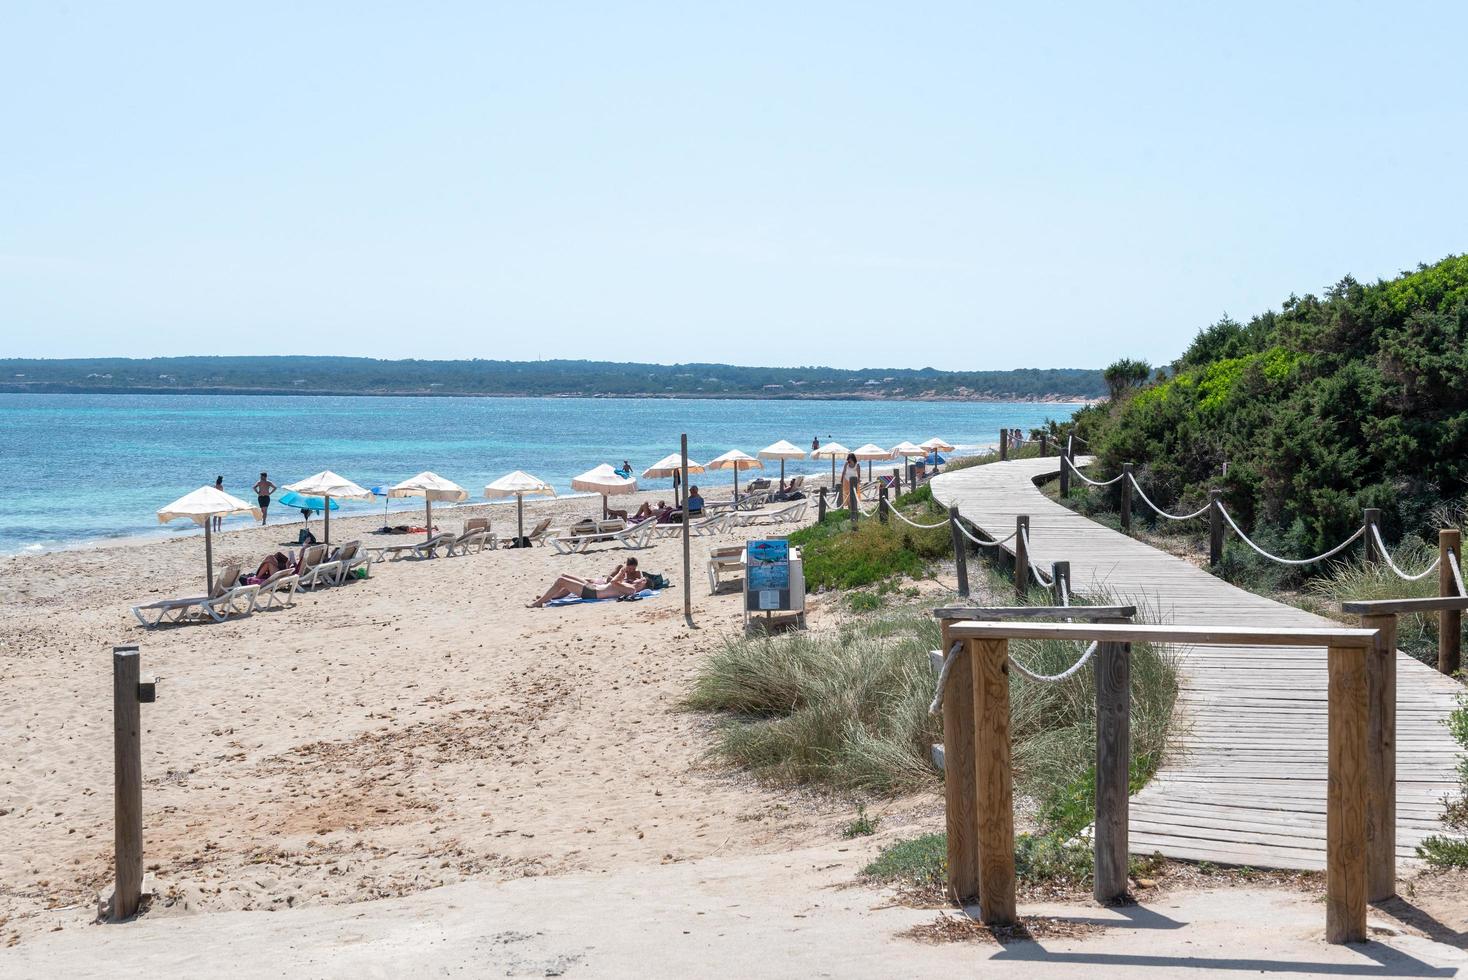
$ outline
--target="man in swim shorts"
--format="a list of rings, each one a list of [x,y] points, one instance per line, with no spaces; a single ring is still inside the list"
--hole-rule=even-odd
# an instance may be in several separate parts
[[[262,471],[259,481],[252,487],[257,495],[257,502],[261,510],[261,522],[262,526],[267,523],[269,506],[271,501],[271,494],[277,489],[275,484],[269,481],[267,473]]]

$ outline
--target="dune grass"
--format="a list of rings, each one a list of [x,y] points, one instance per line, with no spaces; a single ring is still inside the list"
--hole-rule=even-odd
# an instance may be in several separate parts
[[[1307,582],[1304,593],[1323,602],[1322,613],[1338,615],[1340,602],[1432,597],[1438,594],[1436,572],[1416,582],[1404,581],[1383,564],[1354,560],[1331,563],[1323,573]],[[1400,615],[1397,620],[1397,648],[1432,667],[1437,664],[1438,630],[1436,614]],[[1403,540],[1392,553],[1393,560],[1408,573],[1415,573],[1426,567],[1436,557],[1437,548],[1418,538],[1412,537]]]
[[[951,532],[945,527],[927,529],[915,528],[894,518],[883,524],[875,515],[861,518],[853,530],[846,510],[829,511],[824,521],[799,529],[790,535],[790,544],[800,548],[807,588],[853,589],[901,576],[919,578],[925,575],[931,562],[951,554]],[[935,523],[943,515],[929,499],[896,502],[911,519],[920,523]]]

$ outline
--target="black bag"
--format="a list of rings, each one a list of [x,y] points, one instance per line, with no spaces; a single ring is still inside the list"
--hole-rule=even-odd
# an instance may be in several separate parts
[[[655,590],[661,590],[669,587],[669,582],[666,577],[658,573],[650,573],[643,573],[647,583],[647,588]]]

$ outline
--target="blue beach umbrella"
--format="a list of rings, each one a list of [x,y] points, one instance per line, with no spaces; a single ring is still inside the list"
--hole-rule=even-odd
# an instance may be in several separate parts
[[[930,466],[934,466],[946,463],[946,459],[935,451],[926,456],[925,463]]]
[[[308,496],[303,495],[293,491],[286,491],[276,498],[278,503],[292,508],[320,513],[323,509],[338,510],[340,506],[337,499]]]

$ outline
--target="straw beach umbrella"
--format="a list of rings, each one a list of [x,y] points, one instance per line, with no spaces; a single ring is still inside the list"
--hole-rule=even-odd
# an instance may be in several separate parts
[[[642,479],[676,479],[680,476],[682,458],[679,453],[674,453],[665,457],[642,472]],[[690,476],[706,472],[704,467],[690,459],[688,463],[688,472]],[[683,487],[681,492],[686,494],[687,488]]]
[[[517,543],[524,538],[523,521],[523,500],[526,495],[548,496],[552,497],[556,496],[554,489],[548,484],[533,475],[517,470],[488,484],[484,491],[485,496],[492,499],[513,496],[517,497]]]
[[[869,443],[853,451],[858,461],[868,461],[868,483],[872,478],[872,460],[893,460],[893,452],[873,444]]]
[[[413,497],[421,497],[425,499],[426,515],[426,540],[433,538],[432,511],[432,502],[439,501],[462,502],[468,498],[468,492],[458,485],[429,471],[425,471],[390,488],[387,496],[396,498]]]
[[[609,464],[602,464],[573,478],[571,482],[572,488],[579,491],[600,493],[603,503],[603,519],[607,516],[608,506],[607,501],[608,495],[632,493],[636,491],[638,485],[636,479],[619,475]]]
[[[728,452],[710,461],[705,468],[709,470],[730,469],[734,472],[733,490],[735,499],[738,500],[738,475],[740,471],[757,468],[763,468],[763,464],[760,460],[750,456],[736,449]]]
[[[157,517],[160,524],[180,518],[187,518],[205,527],[206,581],[208,590],[212,593],[213,581],[211,524],[214,517],[222,517],[243,513],[252,514],[257,521],[262,519],[261,509],[212,486],[206,486],[192,492],[157,511]]]
[[[831,482],[832,486],[836,486],[836,476],[835,472],[836,462],[838,458],[844,459],[850,451],[839,443],[832,442],[823,445],[818,449],[810,453],[810,458],[830,458],[832,470]]]
[[[892,453],[894,457],[902,457],[905,461],[914,458],[926,457],[928,450],[909,441],[903,441],[891,449]]]
[[[796,460],[805,458],[807,452],[785,440],[781,440],[759,451],[757,455],[760,460],[779,460],[781,464],[780,471],[780,481],[783,487],[785,476],[785,460]]]
[[[331,471],[324,471],[293,484],[287,485],[283,489],[303,496],[323,498],[323,510],[325,522],[323,534],[325,544],[330,544],[330,527],[329,518],[333,498],[337,500],[365,500],[373,498],[372,492]]]

